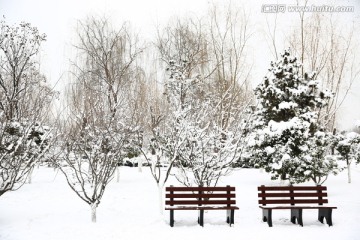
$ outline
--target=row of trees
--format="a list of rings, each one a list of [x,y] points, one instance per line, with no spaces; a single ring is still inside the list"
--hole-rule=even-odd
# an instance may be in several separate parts
[[[220,14],[215,11],[208,22],[193,19],[181,20],[177,19],[159,32],[155,44],[145,50],[128,25],[124,25],[118,30],[106,19],[89,18],[85,21],[79,23],[78,33],[77,56],[72,68],[72,85],[68,88],[69,111],[66,126],[70,134],[62,134],[62,140],[67,157],[59,166],[67,177],[70,186],[86,202],[92,206],[94,216],[102,194],[113,173],[103,175],[101,166],[115,171],[116,162],[125,156],[136,156],[141,152],[149,162],[151,171],[158,185],[160,198],[165,183],[176,164],[179,171],[176,175],[179,181],[186,185],[215,185],[220,177],[229,172],[231,164],[238,160],[240,155],[242,135],[241,126],[244,111],[251,100],[251,94],[249,90],[248,73],[244,71],[245,61],[245,48],[248,38],[247,21],[240,21],[241,16],[229,8],[224,20],[219,20]],[[146,54],[154,54],[159,58],[158,67],[149,72],[144,65]],[[113,161],[107,160],[99,164],[99,157],[108,158],[111,153]],[[166,161],[167,168],[165,174],[158,168]],[[85,146],[69,149],[74,143]],[[162,71],[165,79],[159,80],[158,76]],[[106,146],[110,141],[114,146],[110,149]],[[63,160],[64,149],[59,154]],[[92,166],[98,166],[94,172]],[[234,25],[240,22],[244,25]],[[84,167],[90,169],[84,172]]]
[[[334,135],[333,130],[334,108],[329,106],[334,98],[332,87],[328,92],[319,80],[319,73],[304,73],[305,57],[297,59],[288,50],[271,65],[269,74],[255,90],[255,95],[250,89],[250,68],[248,56],[249,40],[251,35],[248,15],[230,6],[222,12],[213,7],[209,12],[209,17],[202,19],[176,19],[158,31],[156,43],[146,46],[132,31],[129,25],[113,26],[108,19],[91,17],[78,23],[77,41],[74,45],[75,52],[68,75],[69,84],[66,90],[67,111],[59,118],[50,115],[51,103],[57,93],[47,86],[45,77],[40,74],[36,55],[46,36],[26,22],[12,27],[2,21],[0,39],[1,50],[0,91],[1,103],[0,194],[20,187],[30,175],[35,164],[45,160],[50,161],[65,175],[68,185],[92,210],[92,221],[96,222],[96,210],[108,184],[114,176],[122,159],[139,156],[147,161],[152,175],[158,185],[161,209],[163,187],[172,173],[183,185],[215,186],[220,178],[228,173],[236,166],[258,167],[272,173],[274,178],[288,179],[291,183],[312,180],[317,184],[322,183],[330,173],[341,170],[337,163],[337,157],[346,160],[350,171],[351,160],[359,162],[359,137],[355,135]]]

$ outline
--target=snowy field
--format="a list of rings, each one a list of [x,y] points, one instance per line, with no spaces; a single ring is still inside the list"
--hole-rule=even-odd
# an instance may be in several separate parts
[[[343,240],[360,239],[360,167],[353,167],[353,183],[348,185],[346,171],[337,176],[330,176],[325,185],[328,186],[329,204],[338,207],[333,213],[333,227],[317,222],[317,210],[303,210],[304,228],[292,224],[289,219],[290,211],[273,211],[273,228],[269,228],[267,224],[261,221],[261,211],[258,206],[257,199],[257,186],[263,184],[267,185],[276,183],[270,181],[268,175],[257,170],[245,169],[238,170],[223,179],[219,186],[228,184],[236,186],[237,204],[240,208],[235,214],[235,226],[229,227],[225,222],[225,211],[212,211],[205,213],[205,224],[203,229],[197,223],[197,211],[175,211],[175,225],[172,229],[169,225],[169,214],[166,210],[163,215],[159,214],[157,191],[156,185],[150,174],[149,169],[144,168],[142,174],[135,168],[122,167],[120,183],[111,182],[107,189],[97,212],[97,223],[91,223],[90,207],[76,196],[67,185],[61,173],[45,167],[41,167],[34,172],[32,184],[27,184],[17,191],[4,194],[0,199],[0,240],[118,240],[165,239],[178,240],[193,239],[298,239],[339,239]],[[167,186],[171,184],[178,185],[174,179],[170,179]]]

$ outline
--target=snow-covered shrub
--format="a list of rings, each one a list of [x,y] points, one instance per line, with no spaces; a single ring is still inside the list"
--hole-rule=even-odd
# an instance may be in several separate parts
[[[348,170],[348,182],[351,183],[351,163],[354,162],[358,164],[360,163],[360,135],[354,132],[351,132],[344,135],[342,134],[338,134],[337,136],[336,149],[340,156],[340,160],[345,161],[346,163],[346,167]]]
[[[335,137],[332,133],[324,131],[318,131],[308,139],[308,147],[304,149],[309,153],[303,157],[304,164],[297,170],[299,174],[295,174],[294,182],[304,182],[308,180],[312,180],[316,185],[320,185],[324,183],[327,179],[330,174],[338,175],[337,174],[344,169],[338,163],[338,159],[336,155],[331,155],[331,147],[334,145]]]
[[[26,120],[21,121],[5,121],[0,124],[0,196],[6,192],[9,191],[15,190],[22,186],[25,182],[34,165],[40,161],[49,149],[50,145],[49,141],[53,138],[50,129],[47,127],[41,126],[37,123],[32,123]]]
[[[123,160],[128,159],[126,160],[139,157],[141,154],[141,152],[138,147],[142,145],[143,137],[142,133],[136,128],[130,130],[128,131],[132,133],[133,134],[129,134],[128,138],[124,141],[124,146],[122,152],[122,156]]]

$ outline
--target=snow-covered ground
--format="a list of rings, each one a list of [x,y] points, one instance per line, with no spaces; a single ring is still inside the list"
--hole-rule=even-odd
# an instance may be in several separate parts
[[[33,172],[33,184],[27,184],[17,191],[4,194],[0,199],[0,240],[7,240],[116,240],[167,239],[175,240],[194,239],[298,239],[339,239],[343,240],[360,239],[360,167],[352,167],[353,183],[348,185],[346,171],[337,176],[330,176],[325,185],[328,186],[329,204],[338,207],[333,213],[333,228],[317,222],[317,210],[304,210],[304,228],[292,224],[289,220],[290,211],[273,211],[273,228],[269,228],[266,223],[261,222],[261,211],[258,207],[257,198],[257,186],[263,184],[267,185],[276,183],[270,181],[269,175],[253,169],[241,169],[224,178],[219,185],[236,185],[237,204],[240,208],[235,214],[235,226],[229,227],[225,222],[225,211],[212,211],[205,213],[205,224],[204,229],[197,224],[197,211],[175,211],[175,225],[172,229],[169,225],[169,213],[165,211],[163,215],[159,214],[157,188],[148,169],[144,168],[142,174],[135,168],[121,167],[121,181],[117,184],[115,180],[109,185],[98,209],[97,223],[91,223],[90,207],[79,199],[68,187],[62,174],[57,172],[50,168],[41,167]],[[170,179],[167,185],[178,185],[174,179]]]

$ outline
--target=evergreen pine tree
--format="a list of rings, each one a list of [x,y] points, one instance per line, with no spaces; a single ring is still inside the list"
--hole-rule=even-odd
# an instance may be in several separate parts
[[[319,83],[316,79],[316,73],[307,74],[301,75],[301,66],[296,57],[292,56],[289,51],[285,51],[281,56],[280,60],[276,62],[271,62],[271,67],[269,70],[269,76],[264,78],[263,82],[256,87],[255,92],[257,99],[257,105],[254,112],[253,127],[250,137],[249,144],[252,164],[256,167],[263,168],[268,172],[272,173],[272,179],[282,178],[283,180],[288,179],[291,183],[296,182],[302,182],[307,179],[306,175],[310,173],[314,167],[314,154],[312,154],[314,139],[326,130],[321,128],[318,119],[318,113],[321,108],[325,106],[332,94],[328,91],[319,91]]]

